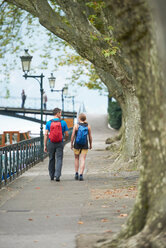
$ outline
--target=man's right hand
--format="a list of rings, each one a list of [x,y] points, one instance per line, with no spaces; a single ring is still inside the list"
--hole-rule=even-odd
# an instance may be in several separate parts
[[[47,152],[47,146],[44,146],[44,152],[48,153]]]

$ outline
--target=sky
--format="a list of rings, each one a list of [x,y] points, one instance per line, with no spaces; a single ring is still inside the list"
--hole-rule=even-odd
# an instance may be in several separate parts
[[[36,108],[40,108],[40,86],[38,82],[34,79],[29,78],[26,80],[24,79],[22,69],[18,70],[15,70],[10,73],[10,82],[8,85],[10,92],[11,97],[8,99],[2,99],[5,94],[5,86],[1,88],[0,102],[0,106],[10,106],[21,107],[21,92],[23,88],[27,97],[24,107]],[[102,95],[96,90],[90,90],[85,87],[74,87],[69,85],[69,96],[74,95],[75,97],[75,111],[79,112],[80,105],[83,103],[88,114],[93,113],[107,113],[107,96]],[[31,133],[35,134],[39,134],[40,130],[40,124],[15,118],[0,115],[0,134],[4,131],[10,130],[21,131],[27,131],[31,130]],[[56,107],[62,107],[61,102],[61,93],[55,92],[51,92],[50,89],[48,79],[50,76],[50,72],[45,71],[44,85],[43,86],[48,98],[47,108],[52,109]],[[70,70],[68,71],[62,69],[53,74],[56,78],[55,89],[62,89],[67,82],[65,79],[67,74],[71,74]],[[71,99],[65,99],[65,111],[72,111],[73,109],[72,103]],[[21,63],[20,59],[18,57],[18,63]],[[38,73],[40,75],[42,71]],[[35,58],[32,59],[35,60]]]
[[[69,81],[65,78],[71,77],[72,73],[72,68],[67,66],[63,67],[58,67],[55,72],[55,66],[52,61],[50,61],[46,70],[38,69],[41,63],[41,59],[40,54],[42,54],[42,48],[44,54],[44,45],[47,41],[48,38],[45,34],[45,29],[40,26],[40,41],[39,38],[38,32],[34,32],[34,36],[31,40],[26,37],[27,36],[23,34],[25,46],[19,49],[22,51],[21,54],[16,56],[14,55],[9,56],[9,60],[12,60],[12,56],[15,56],[16,62],[16,67],[10,73],[10,78],[9,83],[7,86],[10,92],[10,98],[5,100],[2,96],[5,96],[6,88],[6,84],[2,84],[0,91],[0,106],[21,106],[21,93],[23,88],[27,97],[25,104],[25,107],[40,108],[40,86],[38,82],[34,79],[28,78],[26,81],[23,76],[23,72],[22,72],[20,56],[24,54],[24,49],[27,48],[27,49],[31,48],[32,43],[34,43],[36,47],[41,47],[32,54],[33,58],[31,64],[32,71],[29,72],[29,76],[33,74],[33,69],[35,69],[35,75],[39,75],[44,74],[44,83],[43,87],[48,97],[48,101],[47,108],[52,109],[56,107],[61,107],[61,93],[55,92],[50,91],[48,79],[53,71],[56,80],[55,85],[55,89],[60,90],[66,85],[64,84],[69,84]],[[107,92],[105,95],[101,95],[97,90],[90,90],[85,87],[75,86],[69,85],[69,96],[74,96],[75,102],[75,111],[79,111],[80,105],[84,103],[85,108],[88,114],[91,113],[107,113]],[[7,130],[8,126],[11,121],[11,117],[0,116],[0,131]],[[72,104],[71,99],[65,99],[65,111],[72,111]],[[16,129],[18,124],[22,127],[22,123],[20,119],[12,118],[14,129],[14,123],[16,123]],[[55,51],[52,51],[53,56],[56,57],[58,53],[64,53],[61,51],[57,52],[55,48]],[[33,123],[34,130],[39,124]],[[21,32],[24,34],[25,30],[23,25]],[[0,77],[3,78],[3,73]],[[87,80],[85,75],[85,81]],[[82,77],[84,80],[84,75]]]
[[[98,90],[90,90],[86,87],[81,87],[77,85],[71,85],[69,79],[66,78],[71,78],[73,72],[72,71],[73,68],[70,66],[66,66],[60,67],[55,70],[55,63],[54,59],[50,60],[50,63],[48,63],[47,69],[38,69],[41,65],[41,59],[40,54],[44,53],[44,46],[41,46],[40,50],[33,53],[33,54],[29,52],[31,56],[33,56],[31,63],[31,70],[28,75],[41,75],[42,72],[44,75],[43,87],[47,95],[48,99],[48,104],[54,100],[52,99],[57,99],[55,104],[59,104],[58,107],[62,106],[61,105],[61,92],[51,92],[48,79],[51,75],[52,72],[55,78],[56,76],[55,87],[56,90],[61,90],[67,83],[69,87],[68,92],[69,96],[75,96],[75,110],[78,111],[81,103],[84,103],[86,109],[88,113],[95,113],[99,112],[106,113],[107,111],[107,95],[106,91],[103,96]],[[17,54],[14,58],[16,61],[16,67],[12,70],[10,70],[10,79],[7,85],[8,89],[9,89],[11,98],[13,97],[18,98],[18,107],[20,104],[21,94],[23,88],[27,97],[26,101],[27,105],[30,98],[36,98],[40,99],[40,84],[35,79],[31,78],[25,79],[23,76],[23,72],[21,66],[21,61],[20,56],[24,55],[24,48],[29,48],[29,41],[27,41],[20,54]],[[6,84],[2,84],[0,91],[0,98],[6,94]],[[54,51],[53,58],[59,55],[58,53],[63,54],[63,51]],[[88,81],[86,76],[82,75],[81,80]],[[49,104],[49,108],[53,108],[55,107]],[[11,55],[11,61],[13,56],[15,55]],[[2,79],[4,75],[0,75]],[[9,99],[8,103],[6,102],[7,105],[10,101]],[[1,98],[0,100],[0,106],[1,104]]]
[[[69,85],[68,97],[69,96],[74,96],[75,100],[75,110],[78,111],[80,104],[84,103],[87,112],[90,113],[96,113],[100,112],[105,113],[107,112],[107,98],[106,94],[104,95],[100,95],[100,93],[96,90],[90,90],[85,87],[79,87],[81,86],[74,87]],[[38,101],[40,101],[40,86],[38,82],[34,79],[28,78],[26,81],[23,77],[23,72],[21,71],[13,71],[11,74],[10,80],[10,84],[8,86],[10,91],[10,95],[18,98],[17,103],[18,101],[18,105],[20,105],[21,99],[21,92],[23,88],[27,97],[26,101],[28,105],[28,100],[31,98],[38,98]],[[50,77],[49,73],[47,73],[44,79],[44,83],[43,87],[47,95],[49,108],[54,108],[53,104],[53,100],[55,100],[55,105],[61,106],[61,92],[51,92],[50,89],[48,79]],[[60,90],[64,87],[67,82],[63,76],[63,75],[67,73],[62,70],[62,71],[56,73],[56,75],[54,74],[56,77],[55,89]],[[65,101],[70,103],[69,99]],[[8,104],[10,104],[10,100],[9,98]],[[7,100],[6,103],[7,105]],[[49,104],[51,103],[52,105]]]

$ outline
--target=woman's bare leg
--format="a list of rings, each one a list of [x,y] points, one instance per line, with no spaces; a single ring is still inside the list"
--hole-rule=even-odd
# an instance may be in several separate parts
[[[82,176],[85,168],[85,163],[86,155],[88,154],[81,154],[81,158],[80,167],[80,173]]]
[[[78,172],[79,168],[79,155],[76,155],[75,153],[75,172]]]

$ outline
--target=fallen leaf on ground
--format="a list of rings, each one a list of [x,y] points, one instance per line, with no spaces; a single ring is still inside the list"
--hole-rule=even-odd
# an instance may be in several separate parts
[[[35,189],[40,189],[40,187],[36,187]]]
[[[100,221],[102,222],[108,222],[108,219],[105,218]]]
[[[120,214],[120,217],[127,217],[129,215],[127,214]]]
[[[84,222],[80,221],[79,220],[78,224],[84,224]]]
[[[31,218],[27,219],[30,221],[33,221],[33,219]]]
[[[111,230],[106,230],[105,233],[111,233],[113,231]]]
[[[135,198],[137,193],[137,188],[133,186],[131,186],[128,188],[124,187],[120,188],[116,188],[109,190],[111,189],[92,189],[91,191],[92,197],[95,197],[93,198],[97,200],[99,199],[103,199],[120,198],[118,199],[127,198]]]

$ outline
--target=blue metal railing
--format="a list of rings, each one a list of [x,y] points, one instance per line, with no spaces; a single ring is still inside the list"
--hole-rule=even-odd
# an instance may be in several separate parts
[[[27,139],[29,140],[22,141],[18,143],[0,148],[0,188],[4,185],[13,180],[38,162],[42,160],[43,157],[40,151],[41,151],[40,144],[40,137],[36,137],[38,138]],[[47,154],[43,155],[46,156]]]
[[[5,146],[0,148],[0,188],[5,185],[7,184],[16,178],[24,172],[33,166],[37,163],[43,160],[48,154],[48,153],[41,154],[41,149],[40,140],[41,142],[40,136],[36,138],[28,139],[15,144]],[[73,128],[69,128],[69,136],[67,141],[64,141],[64,145],[70,142],[72,132]]]

